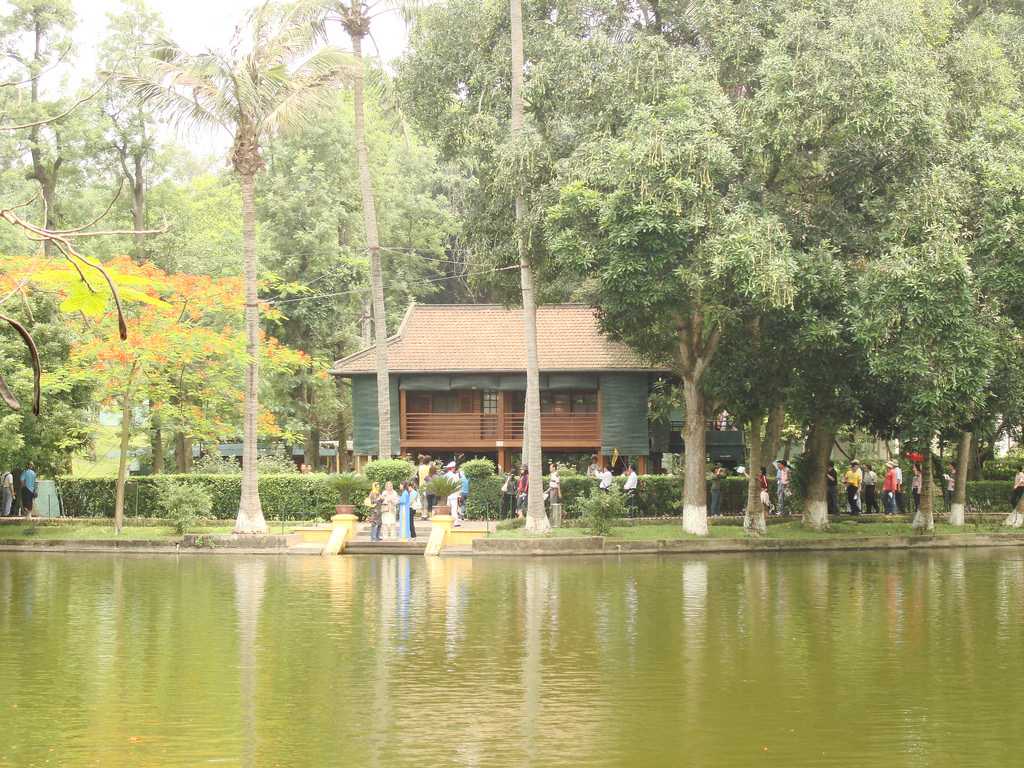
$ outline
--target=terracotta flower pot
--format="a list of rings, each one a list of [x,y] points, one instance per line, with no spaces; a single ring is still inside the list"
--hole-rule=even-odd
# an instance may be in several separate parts
[[[449,505],[441,505],[435,504],[433,508],[433,515],[436,516],[442,515],[446,516],[451,514],[451,509]]]
[[[346,514],[351,515],[355,514],[355,509],[354,505],[340,504],[336,505],[335,514]]]

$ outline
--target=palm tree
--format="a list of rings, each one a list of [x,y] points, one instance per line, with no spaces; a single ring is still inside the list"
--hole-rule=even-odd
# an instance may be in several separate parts
[[[525,196],[520,185],[515,195],[515,211],[520,263],[520,276],[527,355],[527,383],[525,409],[524,452],[531,480],[529,487],[526,524],[527,531],[546,532],[551,529],[543,503],[541,434],[538,347],[537,343],[536,300],[533,273],[529,260],[523,227],[527,213]],[[524,124],[523,82],[524,52],[521,0],[510,0],[511,52],[511,124],[512,140],[517,141],[523,132]]]
[[[118,75],[116,79],[142,102],[150,104],[177,124],[189,127],[224,128],[234,137],[229,160],[240,182],[242,202],[245,310],[248,361],[245,394],[242,493],[234,532],[258,534],[268,531],[259,498],[257,466],[257,429],[259,373],[259,318],[255,218],[255,180],[264,167],[260,146],[278,130],[309,122],[331,99],[347,62],[346,54],[331,48],[317,48],[323,32],[317,8],[307,3],[284,7],[267,2],[247,15],[245,23],[237,28],[227,51],[190,54],[172,42],[161,42],[138,75]]]
[[[353,96],[356,157],[371,281],[373,334],[377,388],[378,432],[378,458],[389,458],[392,454],[391,419],[389,373],[387,358],[387,326],[377,218],[365,123],[365,73],[363,51],[363,42],[370,34],[372,18],[388,8],[375,12],[376,3],[359,0],[328,0],[323,5],[328,20],[337,20],[351,39],[353,60],[351,81]]]

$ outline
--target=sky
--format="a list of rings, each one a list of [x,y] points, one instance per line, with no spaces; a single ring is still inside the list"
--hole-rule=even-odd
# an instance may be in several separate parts
[[[245,12],[256,5],[259,0],[148,0],[148,5],[163,17],[170,36],[187,50],[196,51],[225,46]],[[120,0],[72,0],[78,21],[74,33],[80,71],[90,73],[94,72],[97,44],[105,36],[109,13],[116,13],[123,7]],[[386,62],[397,58],[407,46],[406,26],[397,13],[386,13],[373,21],[373,38],[379,48],[380,57]],[[210,134],[199,136],[183,136],[178,138],[201,154],[222,153],[230,143],[227,137]],[[334,24],[332,44],[348,48],[345,37]],[[372,53],[374,47],[372,42],[365,47]],[[0,0],[0,10],[6,4]]]

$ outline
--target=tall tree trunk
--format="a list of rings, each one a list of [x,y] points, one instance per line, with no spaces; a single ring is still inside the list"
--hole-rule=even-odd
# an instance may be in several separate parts
[[[527,383],[525,407],[524,446],[530,478],[525,528],[529,531],[545,533],[551,529],[544,506],[543,493],[542,443],[539,381],[539,364],[537,344],[537,316],[534,277],[528,256],[524,230],[527,213],[525,196],[519,183],[515,201],[515,213],[520,265],[520,275],[527,356]],[[511,126],[513,142],[522,134],[525,119],[523,97],[524,48],[521,0],[510,0],[511,46]]]
[[[972,432],[964,430],[961,435],[959,443],[954,491],[950,507],[949,524],[956,526],[965,526],[966,490],[968,469],[971,455],[972,437]]]
[[[144,261],[146,254],[145,242],[146,236],[140,232],[145,229],[145,194],[144,159],[141,151],[134,154],[134,173],[132,179],[132,206],[133,226],[135,231],[134,238],[134,259],[139,262]]]
[[[160,474],[164,472],[164,453],[163,434],[160,417],[155,415],[153,419],[153,428],[151,440],[151,451],[152,455],[151,468],[153,474]]]
[[[834,432],[821,422],[815,422],[811,425],[807,442],[807,456],[805,477],[805,505],[803,521],[806,526],[819,530],[827,528],[829,524],[826,499],[827,487],[825,473],[834,440]]]
[[[116,483],[115,496],[114,526],[116,535],[120,535],[123,529],[124,517],[125,488],[127,475],[128,461],[128,456],[133,418],[132,403],[132,391],[136,369],[136,364],[133,363],[121,398],[122,416],[120,435],[120,451]]]
[[[683,428],[684,450],[683,520],[682,525],[685,532],[701,536],[709,534],[707,510],[706,467],[706,425],[705,400],[699,379],[692,375],[683,375],[683,385],[685,408],[685,419]]]
[[[920,507],[913,520],[912,527],[916,532],[925,533],[934,532],[934,510],[933,487],[933,478],[930,440],[926,445],[926,455],[925,460],[922,464],[922,481]]]
[[[40,145],[40,126],[34,126],[29,130],[30,148],[30,155],[32,163],[32,169],[27,178],[36,180],[40,186],[41,197],[45,208],[43,223],[45,228],[52,230],[57,228],[57,211],[56,189],[58,174],[63,158],[58,157],[48,166],[44,160]],[[43,22],[39,15],[43,10],[35,11],[33,62],[31,68],[30,100],[33,106],[40,102],[39,85],[41,72],[45,65],[42,48],[45,31]],[[48,257],[53,256],[54,244],[48,239],[43,241],[44,254]]]
[[[744,528],[749,534],[761,536],[766,533],[766,522],[764,512],[764,506],[761,502],[760,497],[761,490],[759,484],[758,475],[763,455],[764,445],[768,442],[770,425],[769,429],[765,429],[762,437],[762,429],[765,420],[763,416],[758,416],[750,421],[748,428],[749,444],[747,498],[744,516]]]
[[[174,442],[174,453],[176,470],[179,474],[188,473],[192,467],[192,440],[180,431],[175,431],[173,436]]]
[[[785,418],[785,408],[783,404],[778,404],[770,409],[766,428],[761,457],[761,461],[770,464],[777,458],[781,445],[781,436]]]
[[[365,121],[364,84],[364,65],[362,55],[362,45],[363,33],[350,31],[356,65],[353,69],[354,123],[357,162],[367,248],[370,265],[378,404],[378,458],[389,458],[392,454],[389,374],[387,356],[387,335],[384,292],[375,202],[369,163]]]
[[[234,531],[240,534],[265,534],[267,530],[259,496],[257,454],[259,395],[259,329],[258,280],[255,225],[254,174],[244,172],[240,177],[242,202],[246,339],[247,360],[244,413],[243,456],[240,505]]]

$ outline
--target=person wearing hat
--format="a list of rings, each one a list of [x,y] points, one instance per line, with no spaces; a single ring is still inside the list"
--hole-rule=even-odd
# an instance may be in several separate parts
[[[446,498],[450,509],[450,513],[454,520],[453,525],[459,524],[459,504],[461,493],[462,483],[462,479],[454,461],[450,461],[445,467],[446,471],[444,477],[456,484],[456,490]]]
[[[777,513],[781,516],[785,514],[784,510],[785,498],[788,489],[789,471],[789,464],[784,460],[778,460],[776,466]]]
[[[849,509],[850,515],[859,515],[861,510],[860,503],[859,494],[863,476],[857,460],[853,460],[848,470],[844,475],[844,481]]]
[[[896,502],[895,497],[897,486],[897,478],[895,468],[895,464],[891,461],[886,461],[886,471],[883,483],[883,505],[885,514],[890,515],[895,514],[896,510]]]

